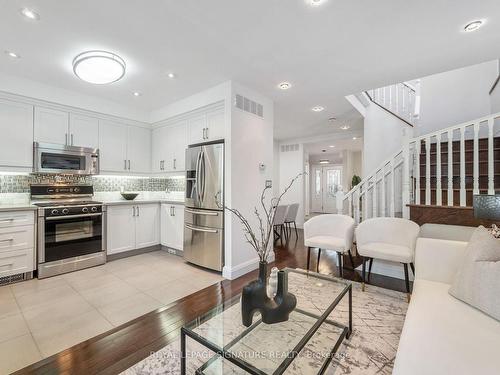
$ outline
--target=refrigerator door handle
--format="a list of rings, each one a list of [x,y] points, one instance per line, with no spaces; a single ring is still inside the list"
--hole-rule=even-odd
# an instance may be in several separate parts
[[[186,207],[185,212],[197,215],[214,216],[218,216],[219,214],[218,212],[214,212],[197,210],[187,209]]]
[[[200,152],[198,155],[196,165],[196,192],[198,200],[199,201],[201,201],[200,188],[200,168],[202,153],[202,151],[200,151]]]
[[[201,202],[203,203],[205,199],[206,178],[206,168],[205,153],[202,149],[202,155],[200,165],[201,169],[201,173],[202,177],[200,186],[201,188],[200,194],[201,196]]]

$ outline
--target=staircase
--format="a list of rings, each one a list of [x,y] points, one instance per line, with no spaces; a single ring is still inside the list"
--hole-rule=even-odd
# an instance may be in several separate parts
[[[495,136],[499,129],[495,131],[500,121],[500,113],[492,115],[443,129],[436,132],[413,138],[406,137],[400,151],[393,155],[346,194],[343,203],[342,212],[353,217],[357,223],[372,217],[401,217],[410,218],[409,206],[460,208],[471,208],[474,194],[494,194],[500,191],[500,137]]]

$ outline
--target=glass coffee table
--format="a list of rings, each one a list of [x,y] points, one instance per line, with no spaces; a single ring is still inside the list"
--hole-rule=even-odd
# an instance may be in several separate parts
[[[192,373],[210,375],[235,374],[283,374],[284,372],[294,374],[323,374],[335,356],[343,340],[349,337],[352,331],[352,285],[344,280],[309,272],[292,269],[284,269],[288,274],[289,291],[297,296],[297,308],[291,313],[288,321],[269,325],[262,322],[258,313],[254,317],[251,327],[245,327],[241,321],[240,294],[233,297],[181,328],[181,374]]]

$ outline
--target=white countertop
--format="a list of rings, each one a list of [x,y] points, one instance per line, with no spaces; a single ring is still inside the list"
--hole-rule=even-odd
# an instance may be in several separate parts
[[[29,194],[23,193],[4,193],[0,195],[0,212],[12,211],[31,210],[36,210],[37,208],[36,206],[32,205],[29,198]]]
[[[98,192],[94,194],[94,199],[102,202],[106,205],[124,205],[128,204],[131,205],[153,203],[184,204],[184,192],[175,192],[171,193],[161,192],[137,192],[140,194],[133,200],[126,200],[121,196],[119,192]]]

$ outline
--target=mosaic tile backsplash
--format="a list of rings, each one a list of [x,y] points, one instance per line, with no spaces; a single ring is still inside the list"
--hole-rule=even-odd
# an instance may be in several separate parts
[[[29,193],[29,188],[31,184],[47,184],[60,183],[83,184],[93,184],[95,192],[110,192],[123,190],[128,191],[163,191],[172,192],[185,190],[185,179],[177,177],[153,177],[137,178],[113,176],[100,176],[96,177],[88,176],[41,175],[0,175],[0,193]]]

